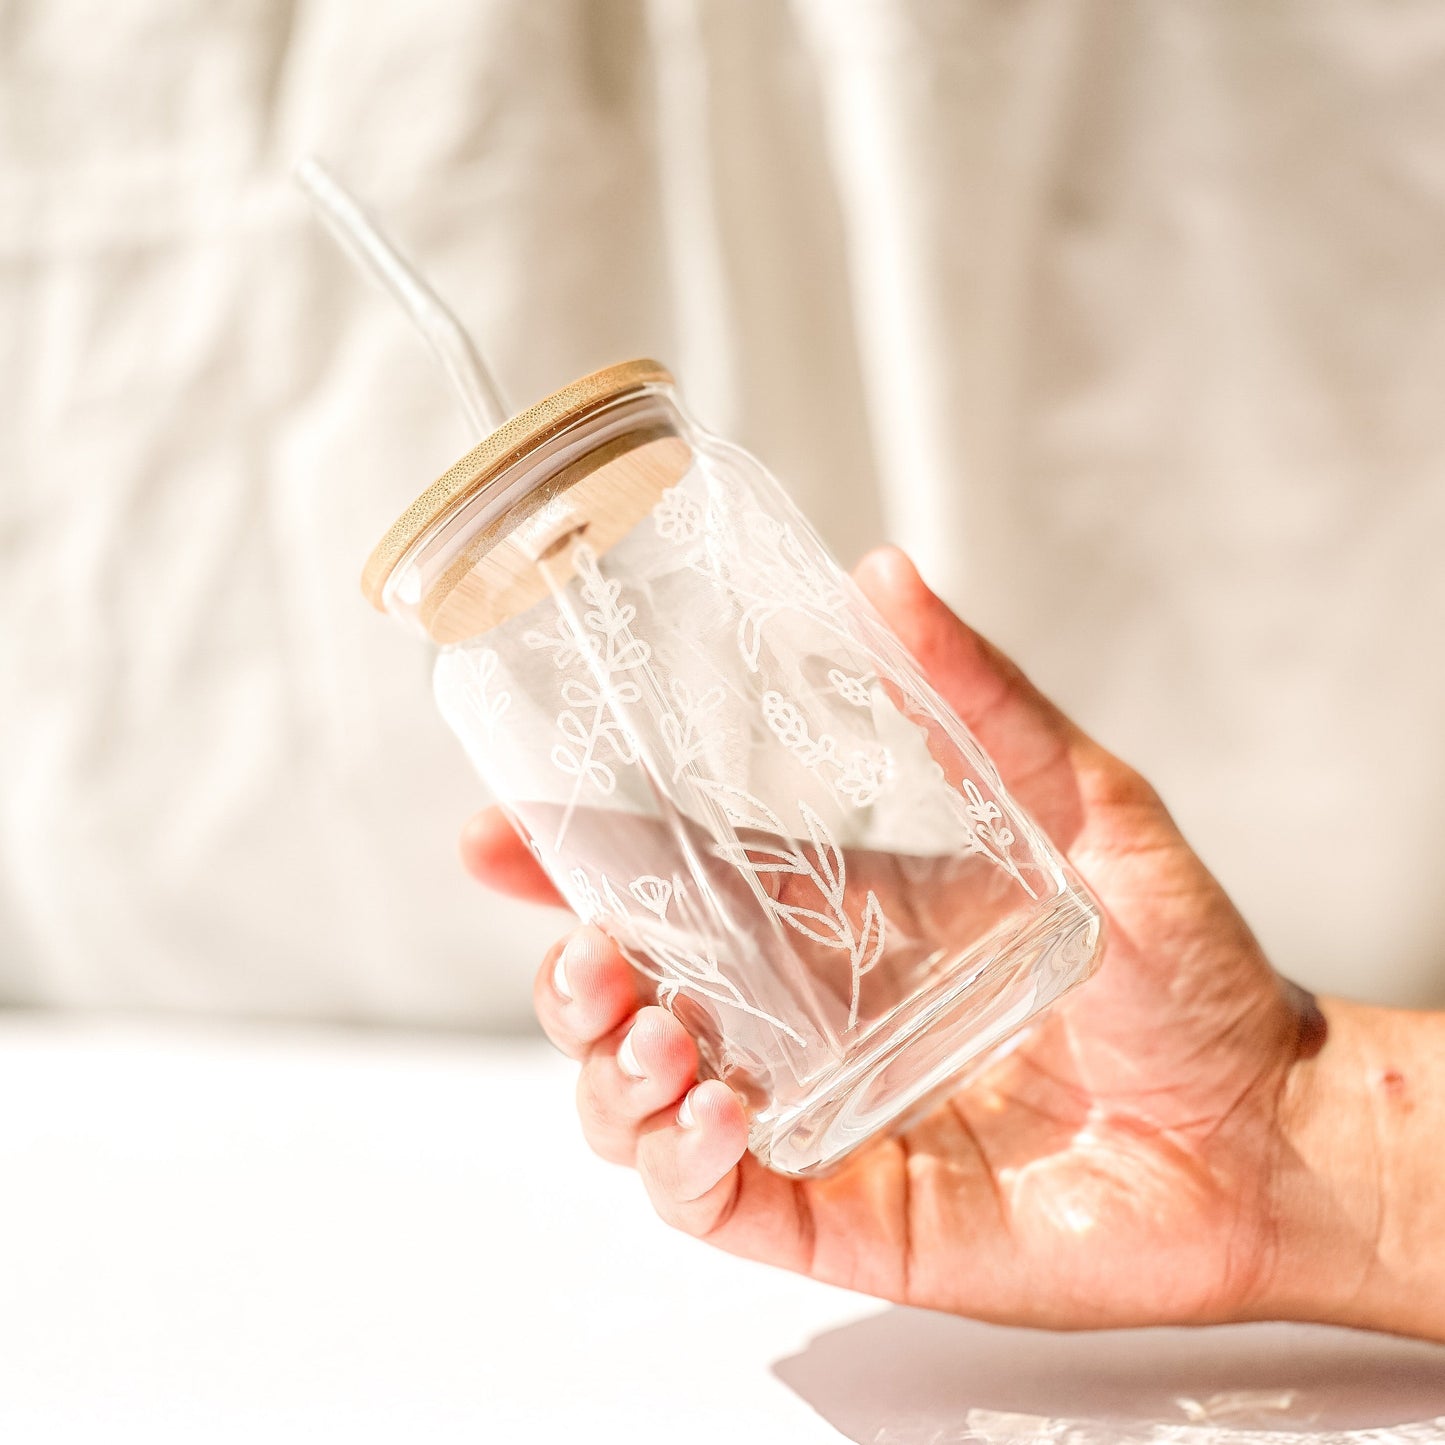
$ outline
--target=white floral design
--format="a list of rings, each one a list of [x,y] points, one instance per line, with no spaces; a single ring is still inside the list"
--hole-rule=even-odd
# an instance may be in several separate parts
[[[869,889],[856,925],[846,910],[846,865],[843,853],[814,809],[800,802],[798,806],[812,852],[811,857],[802,842],[792,839],[778,814],[749,792],[714,780],[704,785],[734,828],[767,834],[767,841],[737,840],[713,845],[718,858],[755,875],[780,874],[797,876],[809,882],[817,892],[820,909],[764,894],[771,914],[781,922],[816,944],[848,953],[851,975],[848,1029],[857,1027],[862,978],[879,962],[886,944],[886,921],[876,894]]]
[[[603,916],[606,910],[601,895],[584,868],[577,867],[570,870],[569,876],[575,894],[571,900],[581,922],[589,924],[596,922]]]
[[[476,708],[489,743],[495,739],[497,726],[510,708],[512,700],[510,692],[503,690],[492,693],[491,688],[500,665],[498,653],[493,648],[483,648],[476,651],[470,659],[473,670]]]
[[[857,808],[869,806],[877,800],[892,769],[892,757],[888,749],[876,743],[871,743],[854,751],[835,781],[837,791]]]
[[[986,798],[973,780],[966,778],[960,784],[961,791],[945,782],[942,768],[934,764],[935,781],[943,783],[943,795],[950,811],[961,827],[967,852],[985,859],[1002,869],[1026,891],[1030,898],[1037,899],[1037,893],[1023,876],[1010,851],[1016,839],[1014,833],[1003,820],[1003,813],[998,804]]]
[[[698,539],[703,529],[704,516],[702,507],[678,485],[663,492],[653,509],[652,515],[658,535],[668,541],[684,543]]]
[[[573,869],[569,875],[574,887],[574,905],[587,921],[603,925],[631,966],[657,985],[659,1002],[670,1007],[680,992],[732,1008],[764,1021],[802,1047],[807,1042],[795,1028],[751,1002],[721,968],[713,938],[703,930],[673,923],[668,916],[673,904],[687,901],[686,884],[682,878],[664,879],[655,875],[642,875],[627,885],[627,892],[645,911],[640,913],[628,906],[611,880],[603,874],[596,884],[584,868]]]
[[[838,620],[845,613],[845,593],[830,571],[821,566],[791,526],[756,509],[743,512],[743,526],[748,536],[735,540],[740,555],[746,555],[749,563],[747,586],[737,575],[723,575],[718,548],[689,561],[741,605],[737,626],[737,645],[750,672],[759,672],[764,628],[780,611],[801,610],[851,644],[855,641]],[[707,532],[720,533],[722,528],[709,521]]]
[[[550,758],[559,771],[577,780],[560,824],[554,847],[560,847],[584,786],[589,784],[604,797],[613,794],[618,782],[613,762],[629,766],[638,759],[637,739],[617,715],[618,708],[637,704],[643,695],[639,683],[622,674],[647,671],[651,655],[650,645],[630,632],[637,608],[621,600],[621,583],[603,576],[591,548],[580,544],[573,549],[572,562],[579,581],[578,594],[585,605],[579,629],[565,610],[558,618],[555,637],[535,630],[523,635],[527,646],[552,651],[555,665],[562,671],[579,661],[586,663],[587,677],[565,679],[559,692],[566,707],[555,720],[560,739],[553,747]]]
[[[839,697],[856,707],[865,708],[869,706],[871,700],[866,678],[848,674],[837,668],[831,668],[827,674],[828,680]]]
[[[673,707],[660,718],[660,732],[674,762],[672,778],[675,782],[687,767],[699,757],[704,747],[702,729],[704,722],[721,707],[725,695],[722,686],[716,686],[696,695],[682,679],[674,678],[670,686]]]
[[[888,750],[876,744],[854,751],[846,758],[840,758],[837,740],[831,734],[821,734],[814,740],[799,708],[777,691],[769,690],[762,695],[761,708],[765,722],[780,742],[794,754],[802,764],[834,787],[836,791],[855,807],[862,808],[876,802],[892,762]]]
[[[876,892],[861,889],[856,868],[851,899],[845,856],[818,810],[787,791],[791,830],[776,809],[751,792],[707,776],[699,763],[729,693],[688,666],[689,684],[654,662],[651,646],[632,631],[639,610],[618,581],[603,575],[594,551],[582,543],[571,552],[577,583],[561,595],[555,629],[525,632],[526,646],[549,653],[561,681],[551,762],[575,782],[553,846],[560,850],[572,815],[586,789],[605,797],[617,792],[621,770],[645,762],[648,785],[676,801],[693,821],[710,820],[713,854],[750,884],[758,903],[779,926],[836,955],[839,980],[847,958],[849,1032],[860,1028],[862,983],[885,955],[890,926]],[[884,651],[883,640],[859,634],[850,600],[807,536],[758,511],[741,511],[742,533],[717,546],[712,513],[675,487],[659,500],[652,515],[658,537],[684,546],[677,565],[700,571],[735,608],[738,652],[749,674],[763,674],[766,625],[780,614],[793,613],[847,646],[819,645],[827,681],[804,700],[824,710],[812,717],[787,692],[739,677],[742,706],[754,686],[761,721],[780,746],[847,805],[861,810],[875,803],[896,774],[894,756],[874,735],[869,714],[889,707],[896,681],[906,700],[911,694],[907,658]],[[665,1004],[684,994],[751,1015],[802,1046],[804,1035],[760,1006],[725,971],[730,936],[707,906],[705,875],[698,874],[690,896],[682,860],[679,873],[657,872],[615,880],[596,868],[572,868],[567,892],[584,920],[602,923]],[[950,786],[939,766],[936,778],[968,852],[990,861],[1037,898],[1011,854],[1015,836],[1002,809],[970,779]],[[507,712],[511,695],[495,691],[497,659],[483,652],[476,657],[477,690],[489,730]],[[657,735],[650,746],[632,730],[640,725]],[[927,715],[934,704],[920,692],[919,708]],[[887,686],[869,669],[871,651]]]
[[[641,905],[660,919],[665,917],[674,893],[674,886],[673,882],[655,875],[643,875],[633,880],[628,886],[628,891]]]

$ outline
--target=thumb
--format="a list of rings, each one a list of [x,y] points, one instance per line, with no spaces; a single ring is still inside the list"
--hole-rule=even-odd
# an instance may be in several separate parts
[[[1072,722],[1037,690],[1015,663],[957,617],[923,580],[910,558],[898,547],[888,546],[866,554],[853,573],[857,584],[919,664],[927,678],[995,762],[1006,783],[1013,784],[1041,772],[1085,739]]]
[[[462,829],[459,847],[464,867],[476,879],[495,891],[527,901],[565,907],[565,903],[532,854],[526,840],[500,807],[491,806],[473,816]]]

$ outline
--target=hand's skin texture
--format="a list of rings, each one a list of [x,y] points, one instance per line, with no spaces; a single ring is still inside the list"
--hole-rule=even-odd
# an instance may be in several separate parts
[[[865,559],[855,578],[996,762],[1008,788],[1062,848],[1104,906],[1108,939],[1102,971],[1055,1010],[1019,1050],[902,1136],[866,1148],[833,1177],[801,1183],[769,1172],[746,1152],[746,1122],[738,1099],[717,1080],[695,1086],[696,1051],[680,1023],[660,1007],[642,1007],[632,973],[597,929],[580,929],[542,964],[534,994],[548,1036],[583,1065],[578,1101],[587,1138],[603,1157],[637,1167],[662,1218],[727,1250],[890,1299],[1005,1322],[1073,1328],[1294,1316],[1445,1335],[1445,1165],[1434,1190],[1409,1184],[1411,1150],[1439,1161],[1445,1072],[1430,1054],[1445,1051],[1440,1020],[1316,1002],[1274,973],[1238,912],[1184,840],[1150,786],[1071,723],[928,590],[903,554],[888,548]],[[502,815],[486,812],[465,829],[463,858],[477,878],[509,894],[558,901]]]

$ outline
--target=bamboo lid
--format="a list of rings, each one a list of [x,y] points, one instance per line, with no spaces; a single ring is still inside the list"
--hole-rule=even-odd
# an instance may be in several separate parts
[[[655,386],[672,384],[672,375],[657,361],[641,359],[612,365],[571,383],[518,414],[484,439],[422,493],[391,526],[366,563],[362,576],[362,592],[377,609],[384,610],[384,591],[389,578],[408,551],[437,522],[485,488],[523,456],[578,419],[606,405]],[[668,473],[681,474],[686,462],[680,454],[669,458]],[[464,623],[455,617],[444,630],[450,634]],[[430,600],[429,612],[440,614],[442,601]],[[475,596],[468,615],[475,618],[480,597]],[[462,576],[451,577],[447,592],[463,580]],[[687,451],[681,439],[669,438],[674,447]],[[655,437],[638,437],[639,442],[655,441]]]

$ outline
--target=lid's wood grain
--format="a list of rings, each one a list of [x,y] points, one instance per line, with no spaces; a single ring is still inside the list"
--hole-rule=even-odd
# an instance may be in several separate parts
[[[384,610],[384,586],[401,559],[431,526],[483,487],[523,455],[578,418],[610,402],[648,387],[672,384],[671,374],[659,362],[643,359],[616,364],[579,379],[518,414],[478,444],[426,490],[396,520],[368,559],[362,575],[362,591],[375,607]]]

